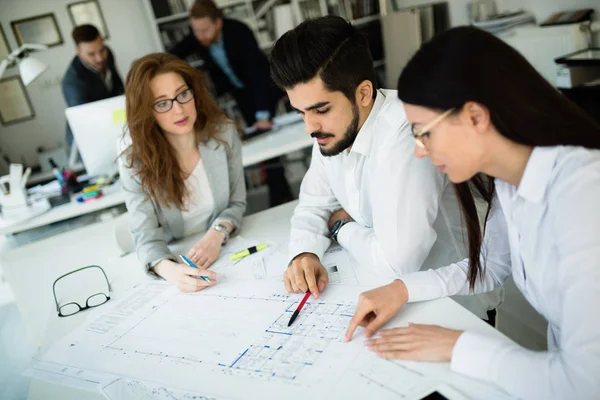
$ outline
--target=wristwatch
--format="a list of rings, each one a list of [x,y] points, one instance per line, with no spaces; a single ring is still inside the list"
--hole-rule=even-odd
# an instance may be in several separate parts
[[[338,220],[333,224],[330,231],[330,235],[331,239],[337,242],[337,237],[339,233],[339,232],[344,225],[350,222],[353,222],[354,220],[350,218]]]
[[[229,239],[230,238],[230,234],[226,226],[222,224],[218,223],[216,223],[212,225],[211,228],[216,230],[219,232],[223,233],[225,237],[222,243],[222,245],[225,245]]]

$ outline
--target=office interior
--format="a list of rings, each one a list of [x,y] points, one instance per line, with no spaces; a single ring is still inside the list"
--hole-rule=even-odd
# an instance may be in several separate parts
[[[26,255],[28,246],[74,234],[95,224],[114,224],[114,242],[127,241],[124,197],[119,197],[120,185],[115,156],[123,146],[121,140],[125,125],[124,96],[68,109],[61,90],[63,76],[75,54],[71,32],[75,25],[69,7],[76,0],[0,0],[0,24],[7,47],[6,55],[20,47],[15,22],[50,13],[60,37],[60,43],[26,53],[46,66],[32,82],[17,87],[25,97],[25,117],[1,122],[0,128],[0,176],[11,179],[11,164],[21,164],[20,176],[26,175],[24,185],[29,194],[56,189],[56,167],[67,167],[77,174],[105,185],[103,203],[84,202],[83,191],[51,200],[46,208],[12,226],[1,224],[0,253],[0,399],[30,398],[31,377],[23,376],[40,344],[31,338],[19,301],[25,294],[14,294],[1,261],[20,254],[22,267],[31,270],[31,279],[36,280],[36,269],[45,265],[30,265]],[[416,0],[216,0],[217,5],[225,10],[225,15],[242,20],[251,27],[261,48],[267,55],[278,37],[304,20],[329,13],[340,15],[353,23],[368,38],[380,87],[394,89],[403,66],[414,52],[435,34],[451,27],[473,24],[486,28],[486,18],[496,13],[525,10],[531,18],[523,23],[501,28],[495,34],[520,51],[542,76],[596,119],[600,121],[600,80],[596,69],[585,78],[597,84],[581,89],[581,77],[569,70],[569,65],[554,60],[582,49],[600,46],[600,6],[597,0],[450,0],[446,1]],[[117,68],[123,81],[133,61],[147,54],[167,51],[190,31],[188,10],[193,0],[95,0],[90,2],[100,9],[107,34],[105,41],[114,53]],[[300,186],[309,165],[312,140],[303,128],[301,119],[283,98],[276,110],[279,123],[274,130],[243,141],[248,157],[256,157],[244,161],[247,190],[247,216],[272,208],[266,176],[273,166],[267,161],[276,155],[291,189],[293,200],[297,200]],[[497,329],[516,342],[534,350],[546,349],[546,322],[524,299],[510,279],[504,284],[505,300],[499,308]],[[590,21],[542,27],[541,23],[554,13],[579,9],[595,9]],[[227,115],[238,122],[242,138],[250,131],[232,97],[225,94],[216,99]],[[2,74],[0,85],[24,74],[15,61]],[[78,145],[68,146],[64,135],[68,117]],[[202,68],[202,60],[192,57],[187,60],[193,67]],[[290,135],[288,140],[265,139],[283,133]],[[92,208],[84,213],[73,209],[78,204]],[[74,242],[63,249],[64,258],[68,256]],[[480,21],[474,21],[474,6],[479,12]],[[0,91],[0,97],[19,94]],[[57,259],[47,259],[48,264],[62,262]]]

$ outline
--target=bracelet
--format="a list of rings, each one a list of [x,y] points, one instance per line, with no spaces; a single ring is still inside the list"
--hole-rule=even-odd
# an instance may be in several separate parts
[[[226,226],[218,223],[214,224],[213,224],[211,228],[214,229],[219,232],[223,233],[225,237],[222,243],[222,245],[225,245],[228,241],[230,237],[230,234]]]

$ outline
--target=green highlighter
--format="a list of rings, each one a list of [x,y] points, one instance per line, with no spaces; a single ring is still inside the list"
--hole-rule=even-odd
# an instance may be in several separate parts
[[[235,261],[262,250],[268,247],[269,246],[265,243],[261,243],[263,244],[256,245],[233,254],[229,257],[231,261]]]

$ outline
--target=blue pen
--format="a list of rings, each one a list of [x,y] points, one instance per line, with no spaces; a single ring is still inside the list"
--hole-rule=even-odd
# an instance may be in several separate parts
[[[193,268],[199,269],[198,268],[198,267],[186,257],[182,255],[180,255],[181,260],[187,265]],[[200,276],[203,280],[209,283],[212,283],[210,279],[206,276]]]

